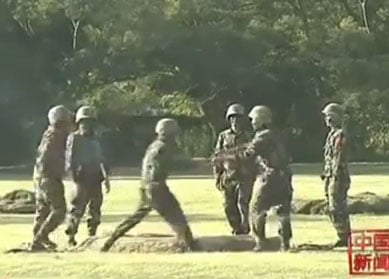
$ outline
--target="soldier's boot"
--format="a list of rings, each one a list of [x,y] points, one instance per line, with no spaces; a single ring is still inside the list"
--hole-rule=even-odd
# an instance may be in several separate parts
[[[338,240],[335,242],[333,246],[334,248],[339,247],[347,247],[348,245],[348,238],[351,230],[350,225],[349,215],[347,214],[342,215],[340,214],[333,214],[332,218],[333,224],[338,236]]]
[[[188,224],[183,224],[181,225],[173,225],[172,228],[175,232],[177,236],[177,239],[179,243],[184,243],[187,248],[191,251],[200,251],[201,249],[200,244],[198,240],[194,239],[192,232]]]
[[[288,251],[290,248],[290,240],[292,237],[292,230],[290,220],[290,216],[288,215],[280,215],[279,217],[279,221],[280,221],[278,233],[279,233],[280,241],[281,245],[280,250],[283,251]]]
[[[266,245],[267,241],[265,233],[266,219],[266,212],[263,212],[256,218],[252,225],[253,226],[252,230],[254,235],[255,241],[255,246],[253,249],[254,252],[259,252],[265,250]]]
[[[75,238],[75,235],[70,235],[68,239],[68,246],[72,247],[77,246],[78,243],[77,242]]]
[[[47,251],[47,249],[43,244],[42,242],[34,240],[29,246],[28,249],[30,252],[36,252]]]
[[[50,240],[48,236],[44,237],[43,237],[41,241],[41,243],[49,249],[57,249],[58,245],[54,242]]]

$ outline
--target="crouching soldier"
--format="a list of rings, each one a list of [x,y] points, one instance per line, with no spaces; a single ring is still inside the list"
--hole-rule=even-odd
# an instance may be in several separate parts
[[[66,140],[71,128],[72,120],[72,116],[71,112],[61,105],[50,108],[48,115],[49,125],[43,134],[39,147],[34,169],[33,177],[36,197],[36,210],[33,231],[34,237],[29,249],[32,251],[44,250],[48,248],[56,248],[57,245],[49,239],[49,234],[53,231],[64,221],[66,213],[66,205],[64,193],[63,177],[65,172],[65,158]]]
[[[152,209],[157,211],[171,227],[176,234],[178,241],[186,245],[189,249],[193,250],[197,248],[196,242],[193,238],[192,233],[185,216],[177,199],[169,189],[166,183],[169,173],[174,165],[173,163],[175,139],[178,131],[178,124],[174,119],[162,119],[157,123],[155,131],[157,135],[156,139],[148,148],[143,159],[142,168],[142,177],[140,191],[140,201],[137,209],[134,213],[124,220],[117,227],[110,237],[104,244],[100,251],[108,251],[114,242],[139,223],[150,213]]]
[[[81,218],[83,217],[86,208],[88,205],[88,210],[87,227],[89,236],[95,236],[101,217],[101,208],[103,200],[102,187],[102,181],[108,194],[110,190],[110,182],[103,156],[101,146],[95,135],[95,127],[96,115],[94,109],[88,106],[81,106],[76,113],[76,119],[77,129],[74,133],[70,134],[67,143],[67,167],[71,172],[72,178],[75,184],[71,206],[68,218],[68,223],[65,232],[69,238],[68,243],[71,247],[77,244],[75,237],[77,233]]]

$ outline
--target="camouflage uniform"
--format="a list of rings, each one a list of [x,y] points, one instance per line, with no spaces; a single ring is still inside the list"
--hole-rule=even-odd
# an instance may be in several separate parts
[[[100,223],[101,215],[101,208],[103,200],[102,187],[103,176],[101,172],[100,166],[104,161],[100,144],[97,138],[93,136],[86,136],[77,131],[70,135],[68,139],[67,150],[68,168],[72,169],[73,177],[75,184],[75,189],[71,203],[66,234],[73,236],[77,234],[79,224],[87,206],[88,206],[88,213],[87,224],[89,236],[94,236]]]
[[[252,147],[246,150],[244,156],[257,156],[258,163],[260,171],[254,186],[253,193],[250,205],[251,225],[256,239],[257,245],[266,239],[265,235],[266,213],[271,207],[278,206],[277,213],[280,221],[279,234],[281,238],[281,242],[285,249],[289,249],[289,241],[292,236],[292,230],[290,221],[291,205],[293,191],[291,182],[292,174],[288,164],[289,162],[285,147],[280,134],[273,129],[265,129],[267,130],[257,131],[252,142]]]
[[[291,180],[292,180],[292,174],[289,165],[289,158],[287,154],[285,145],[279,132],[272,128],[267,128],[271,123],[271,113],[270,109],[264,106],[255,106],[249,114],[254,128],[256,131],[253,140],[241,151],[232,151],[233,155],[229,152],[225,153],[225,158],[234,158],[255,160],[257,167],[257,178],[254,186],[250,204],[250,215],[252,230],[255,237],[256,245],[254,250],[259,251],[263,249],[263,245],[266,240],[265,234],[266,212],[272,207],[277,207],[277,212],[280,222],[279,234],[281,239],[281,245],[283,250],[288,250],[290,238],[292,237],[292,230],[290,220],[291,203],[293,192]]]
[[[189,248],[193,248],[194,242],[190,227],[178,201],[168,187],[166,183],[170,170],[174,164],[172,160],[173,154],[171,139],[167,140],[163,134],[158,132],[158,125],[164,121],[172,125],[177,122],[170,119],[162,119],[157,125],[158,138],[147,148],[142,164],[142,177],[140,191],[140,201],[137,209],[134,214],[122,221],[102,247],[101,251],[108,251],[115,241],[143,220],[153,209],[157,211],[171,227],[176,234],[179,241],[185,243]]]
[[[66,204],[64,194],[64,186],[62,181],[65,169],[65,156],[66,140],[69,132],[65,129],[59,128],[52,122],[49,127],[44,132],[40,143],[34,169],[33,177],[36,197],[36,211],[33,229],[34,238],[32,244],[31,249],[40,248],[40,244],[47,244],[56,245],[48,239],[49,234],[53,231],[64,221],[66,212]],[[67,112],[63,106],[56,106],[50,112],[57,110],[66,114]],[[68,116],[70,117],[70,111]]]
[[[223,204],[226,217],[232,229],[233,234],[248,233],[249,231],[249,204],[251,196],[253,184],[255,177],[253,174],[252,168],[250,169],[246,161],[226,160],[218,164],[214,164],[213,169],[214,173],[220,188],[223,192],[224,204]],[[243,145],[248,142],[248,137],[242,132],[236,133],[230,128],[221,132],[218,137],[215,150],[215,153]]]
[[[325,184],[325,195],[328,207],[328,213],[331,221],[337,233],[339,239],[335,246],[342,244],[341,246],[347,245],[348,236],[350,231],[350,223],[347,205],[347,193],[350,187],[351,181],[348,168],[347,155],[347,137],[343,129],[339,127],[332,126],[327,136],[324,148],[324,171],[322,175],[322,178]],[[325,109],[322,113],[327,114]]]

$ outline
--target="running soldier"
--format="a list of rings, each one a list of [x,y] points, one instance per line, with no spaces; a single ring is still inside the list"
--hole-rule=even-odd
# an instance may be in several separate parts
[[[140,191],[140,202],[135,213],[124,220],[117,227],[110,237],[104,244],[100,251],[108,251],[115,241],[121,237],[140,222],[154,209],[158,212],[171,227],[176,234],[179,243],[183,243],[191,250],[197,249],[196,241],[193,238],[192,233],[185,216],[178,201],[168,187],[166,183],[169,173],[174,165],[173,161],[175,140],[178,132],[178,125],[176,121],[172,119],[166,118],[160,120],[157,124],[155,130],[157,137],[150,145],[146,151],[142,165],[142,177]]]
[[[77,110],[76,119],[77,130],[68,137],[66,154],[67,168],[71,173],[75,186],[69,214],[67,227],[65,231],[69,238],[68,243],[71,246],[78,245],[75,239],[81,219],[85,212],[86,207],[88,206],[88,212],[87,225],[89,237],[95,236],[98,227],[101,221],[101,208],[103,200],[102,187],[102,182],[104,182],[106,193],[110,192],[110,181],[101,146],[95,132],[96,112],[91,106],[82,106]]]

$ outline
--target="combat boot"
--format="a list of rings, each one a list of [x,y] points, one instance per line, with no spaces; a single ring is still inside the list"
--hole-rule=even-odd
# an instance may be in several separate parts
[[[342,247],[348,247],[348,243],[347,239],[339,239],[333,246],[333,248]]]
[[[281,244],[280,251],[285,252],[289,251],[290,249],[290,245],[289,241],[285,241],[281,242]]]
[[[96,227],[89,227],[88,230],[88,236],[90,237],[94,237],[96,235],[97,229]]]
[[[71,247],[77,246],[77,241],[75,240],[75,236],[73,235],[69,237],[68,241],[68,245]]]
[[[58,245],[54,242],[50,240],[48,236],[47,236],[43,238],[41,242],[41,243],[49,249],[53,249],[53,250],[57,248]]]
[[[254,249],[253,247],[253,252],[260,252],[265,250],[267,240],[265,239],[257,239],[256,242]]]
[[[47,251],[47,249],[41,242],[37,241],[34,241],[29,245],[28,250],[28,251],[33,252],[38,252]]]

